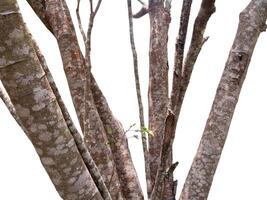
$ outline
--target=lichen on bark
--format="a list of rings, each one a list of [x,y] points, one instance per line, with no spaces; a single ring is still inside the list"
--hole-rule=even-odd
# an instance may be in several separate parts
[[[0,33],[1,37],[0,42],[1,49],[5,50],[1,52],[0,73],[0,77],[3,84],[6,89],[11,100],[21,121],[23,126],[27,131],[27,135],[36,149],[42,163],[61,197],[68,200],[75,199],[89,199],[93,197],[100,200],[102,197],[98,190],[79,153],[78,149],[63,117],[62,113],[47,79],[33,48],[30,37],[27,33],[26,29],[15,0],[4,0],[0,2],[0,20],[1,28]]]
[[[212,182],[228,133],[230,125],[239,96],[243,84],[253,51],[260,33],[265,30],[266,26],[267,10],[267,2],[264,0],[252,0],[248,6],[241,12],[239,25],[234,42],[229,54],[222,77],[218,86],[214,101],[204,131],[202,138],[185,183],[179,200],[189,200],[193,199],[198,200],[202,200],[207,199]]]

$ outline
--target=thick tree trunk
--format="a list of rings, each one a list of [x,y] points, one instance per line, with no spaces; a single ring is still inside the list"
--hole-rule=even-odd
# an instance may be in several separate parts
[[[109,185],[118,186],[113,180],[111,185],[110,182],[110,177],[116,178],[115,174],[118,173],[119,180],[121,187],[122,192],[126,199],[142,199],[143,197],[141,188],[138,179],[137,175],[132,162],[130,153],[128,147],[127,141],[123,129],[113,115],[106,101],[104,96],[99,88],[96,83],[94,78],[90,78],[91,84],[91,89],[93,96],[95,105],[100,118],[103,124],[107,138],[107,142],[102,142],[102,144],[106,144],[110,146],[115,164],[116,170],[112,169],[112,172],[108,176],[106,184]],[[70,58],[74,60],[71,63],[79,63],[79,60],[75,61],[76,59],[80,59],[81,56],[79,47],[75,32],[68,9],[64,1],[62,4],[64,12],[61,14],[66,16],[61,20],[65,20],[68,25],[68,31],[72,32],[73,38],[70,40],[65,40],[65,45],[68,46],[68,45],[75,46],[71,51],[78,50],[75,54],[80,55],[76,57],[75,56]],[[47,17],[42,16],[48,16],[46,8],[45,0],[36,1],[28,0],[29,3],[32,7],[36,13],[45,24],[49,24]],[[54,29],[61,32],[65,30],[60,30],[60,27],[63,28],[62,25],[55,23]],[[89,139],[93,137],[86,135],[85,138],[88,144],[96,140],[89,141]],[[63,63],[69,63],[69,56],[63,56],[62,59],[67,59],[67,61],[63,61]],[[92,109],[92,99],[90,99],[90,102],[87,102]],[[96,153],[102,151],[99,149],[93,149]],[[97,116],[95,110],[89,111],[95,113],[92,117]],[[63,51],[62,54],[63,55],[65,50],[64,48],[60,48],[60,51]],[[52,32],[55,36],[57,35],[52,28]],[[107,167],[110,168],[110,165],[103,165],[103,167]],[[92,128],[88,127],[87,130],[92,130]],[[79,107],[84,109],[84,105]],[[55,15],[60,13],[53,12]],[[115,138],[118,142],[114,143]],[[35,4],[43,5],[45,6],[39,6]],[[80,122],[85,119],[81,118]],[[46,28],[52,27],[51,25]],[[78,77],[75,78],[79,81]],[[83,95],[84,91],[80,94]],[[39,9],[45,9],[41,11]],[[84,73],[81,70],[80,73]],[[91,124],[92,127],[95,124]],[[90,152],[93,150],[90,148]],[[85,70],[90,70],[86,68]],[[78,103],[77,105],[82,105]],[[120,187],[115,187],[118,189]],[[42,3],[38,2],[42,1]],[[83,65],[85,64],[83,61]],[[101,175],[107,174],[105,173]],[[117,146],[116,148],[115,143]]]
[[[240,13],[240,21],[236,36],[220,82],[218,87],[212,108],[196,155],[193,162],[180,197],[180,200],[203,200],[207,199],[210,188],[223,148],[238,99],[243,82],[245,78],[252,54],[258,38],[261,32],[265,30],[266,26],[265,24],[267,16],[267,2],[264,0],[252,0],[245,10]]]
[[[64,119],[63,115],[43,70],[35,53],[31,39],[26,29],[15,0],[4,0],[0,2],[0,23],[1,27],[0,34],[1,38],[0,47],[1,51],[0,66],[0,78],[9,95],[23,126],[27,131],[27,135],[33,144],[47,172],[61,197],[68,200],[79,199],[102,199],[101,195],[84,163],[73,138]]]

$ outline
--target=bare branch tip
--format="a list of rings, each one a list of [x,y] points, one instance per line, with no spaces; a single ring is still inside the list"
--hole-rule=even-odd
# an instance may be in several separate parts
[[[147,5],[145,3],[140,10],[141,11],[139,11],[131,17],[135,18],[140,18],[147,14],[149,11],[149,9]]]

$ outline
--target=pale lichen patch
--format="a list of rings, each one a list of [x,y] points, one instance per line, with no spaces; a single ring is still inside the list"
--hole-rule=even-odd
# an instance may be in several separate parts
[[[20,104],[17,104],[16,106],[16,110],[19,116],[24,117],[29,117],[30,115],[30,110],[27,108],[22,107]]]
[[[50,157],[42,157],[41,160],[44,165],[55,165],[55,164],[54,160]]]
[[[52,137],[51,133],[47,132],[43,132],[45,133],[42,133],[38,136],[39,140],[44,141],[42,142],[47,142],[51,140],[52,138]]]
[[[20,40],[24,38],[24,32],[21,30],[17,28],[16,28],[9,34],[9,38],[12,39]]]

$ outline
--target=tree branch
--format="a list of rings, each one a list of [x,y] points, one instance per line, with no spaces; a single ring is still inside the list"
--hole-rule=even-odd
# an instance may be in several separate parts
[[[138,103],[139,112],[140,130],[142,130],[145,126],[144,114],[143,107],[141,91],[139,78],[138,65],[138,59],[135,44],[134,37],[133,22],[133,18],[131,0],[127,0],[128,8],[129,29],[131,48],[132,52],[134,68],[135,83],[136,87],[136,91]],[[142,143],[144,156],[145,166],[146,181],[148,193],[150,193],[152,189],[151,187],[149,159],[149,154],[147,144],[147,135],[142,133]]]
[[[230,125],[239,96],[243,84],[253,51],[260,33],[266,29],[267,9],[267,2],[264,0],[252,0],[248,6],[240,13],[240,20],[236,36],[225,67],[222,77],[218,86],[214,101],[204,131],[201,141],[187,177],[179,200],[189,200],[194,199],[198,200],[203,199],[207,199],[212,182],[228,133]]]
[[[180,19],[179,33],[176,39],[175,50],[174,68],[173,75],[173,79],[171,95],[169,111],[165,123],[165,128],[161,154],[161,159],[160,166],[157,173],[156,182],[152,195],[153,199],[161,199],[163,198],[168,199],[175,198],[175,192],[173,189],[173,178],[171,174],[166,178],[166,173],[164,173],[167,168],[171,166],[172,162],[172,147],[175,135],[176,125],[178,119],[179,113],[176,112],[176,106],[180,100],[179,95],[180,86],[181,84],[183,59],[184,53],[184,48],[186,40],[187,31],[190,14],[191,8],[192,0],[184,0],[183,2],[181,14]]]
[[[160,165],[161,157],[161,153],[163,138],[165,127],[165,121],[166,117],[169,98],[168,97],[168,58],[167,53],[168,33],[170,20],[171,20],[169,11],[164,8],[163,2],[159,1],[150,1],[149,8],[151,8],[150,13],[149,11],[151,28],[150,35],[149,64],[149,89],[148,93],[149,101],[149,129],[154,133],[154,137],[149,137],[150,168],[151,172],[151,178],[152,187],[153,189],[158,169]]]
[[[102,121],[108,138],[108,142],[111,148],[119,177],[123,193],[124,196],[133,198],[142,199],[143,197],[136,172],[134,168],[126,139],[124,133],[123,129],[113,115],[105,99],[105,98],[94,79],[92,77],[91,84],[91,88],[93,95],[94,101],[96,105],[97,110]],[[75,33],[73,23],[72,25],[70,14],[67,8],[65,3],[63,2],[66,18],[70,23],[69,25],[71,30],[70,33]],[[67,46],[69,45],[70,47],[75,46],[74,49],[78,49],[79,45],[75,34],[75,38],[72,40],[65,40]],[[113,142],[115,139],[121,142],[119,148]],[[84,100],[84,86],[83,92],[78,95]],[[73,55],[76,55],[82,56],[79,49],[79,51]],[[85,80],[85,74],[81,70],[82,76],[83,74]],[[61,51],[64,51],[64,48],[60,48]],[[83,130],[83,123],[80,124]],[[78,80],[81,78],[77,77],[75,78]],[[85,66],[84,60],[82,65]],[[84,107],[80,107],[83,111]],[[112,134],[107,133],[112,131]],[[92,74],[89,75],[92,76]]]
[[[66,107],[55,83],[52,75],[48,67],[44,57],[41,52],[36,42],[32,39],[33,44],[36,54],[43,69],[53,92],[56,97],[58,103],[70,132],[72,135],[79,151],[82,158],[83,158],[84,162],[94,181],[104,199],[109,199],[111,200],[111,197],[103,179],[97,167],[86,146],[80,134],[74,124]]]

